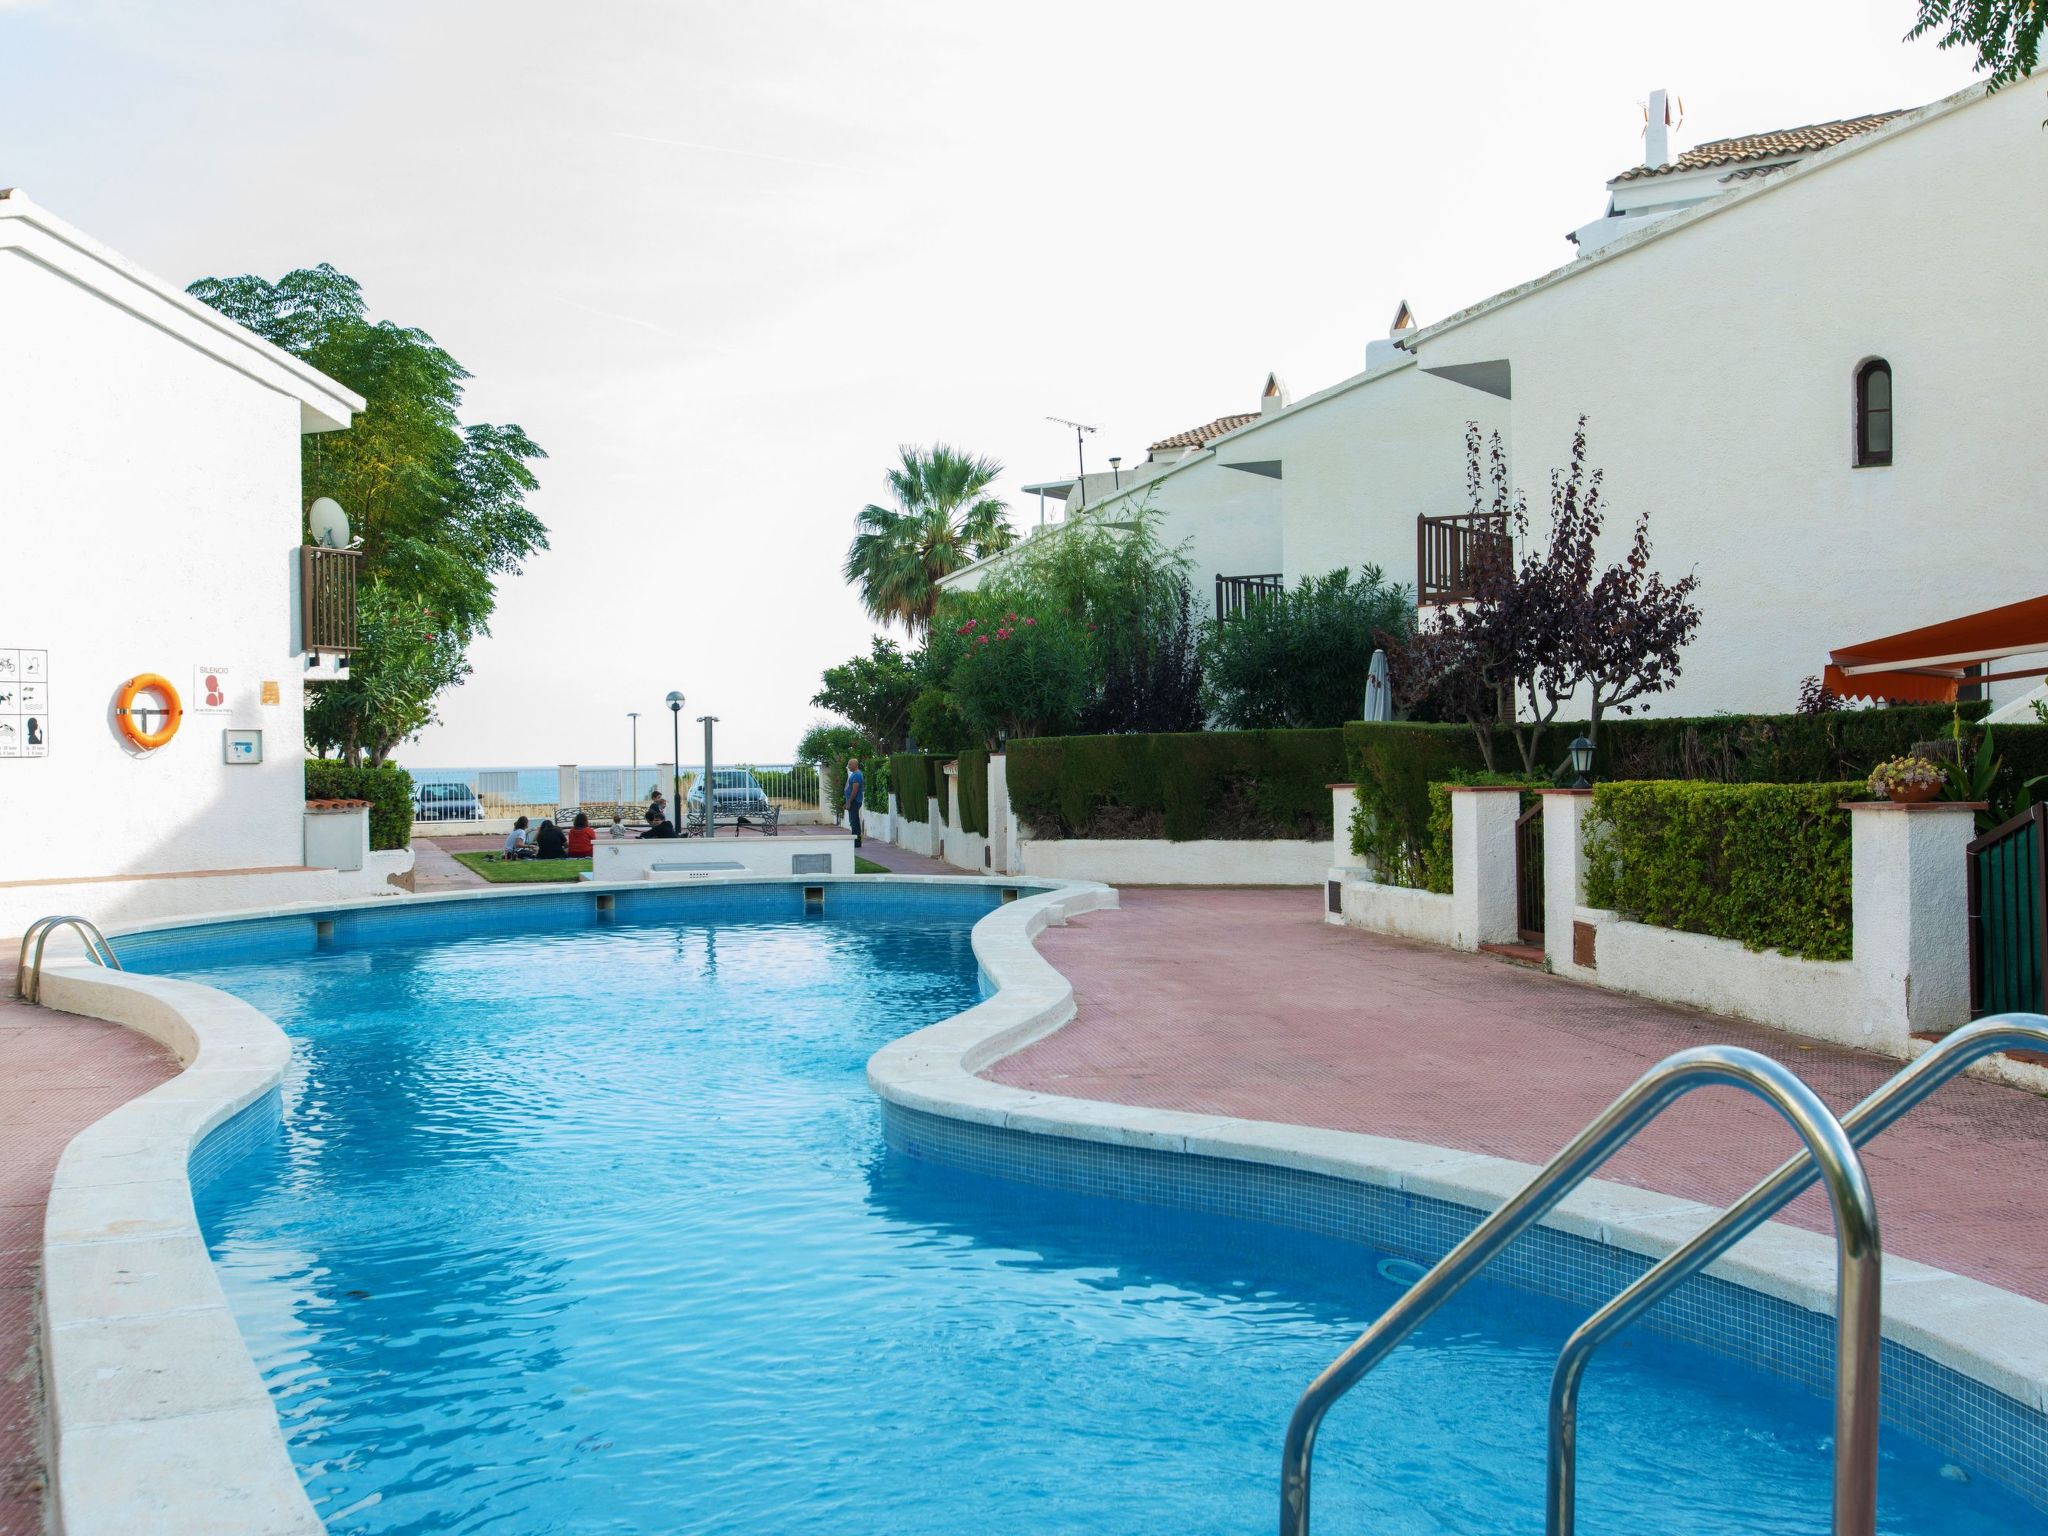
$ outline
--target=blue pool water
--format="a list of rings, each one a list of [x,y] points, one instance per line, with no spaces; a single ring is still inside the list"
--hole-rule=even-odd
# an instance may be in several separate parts
[[[202,1221],[236,1315],[274,1395],[307,1488],[335,1533],[1085,1533],[1252,1533],[1274,1526],[1280,1433],[1300,1388],[1396,1294],[1367,1249],[1272,1228],[1049,1192],[940,1170],[887,1151],[862,1067],[883,1042],[977,1000],[968,931],[984,899],[963,889],[936,915],[900,902],[827,918],[803,916],[797,894],[624,907],[609,925],[566,903],[472,904],[463,935],[391,937],[345,919],[328,945],[285,953],[160,949],[145,965],[223,986],[277,1018],[296,1042],[281,1136],[220,1170],[199,1191]],[[1544,1392],[1556,1347],[1577,1316],[1525,1292],[1471,1289],[1330,1416],[1317,1455],[1317,1531],[1468,1535],[1540,1531]],[[1827,1404],[1704,1352],[1640,1335],[1596,1364],[1584,1403],[1582,1532],[1817,1533],[1827,1529]],[[2044,1528],[2042,1516],[1986,1481],[1958,1481],[1934,1451],[1887,1433],[1881,1529],[1898,1536],[2002,1536]]]

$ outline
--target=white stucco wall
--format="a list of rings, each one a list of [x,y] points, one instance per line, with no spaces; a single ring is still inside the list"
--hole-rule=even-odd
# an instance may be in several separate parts
[[[0,646],[48,652],[47,756],[0,758],[0,795],[14,811],[0,863],[0,883],[211,870],[298,868],[302,862],[302,659],[294,654],[294,569],[300,537],[299,438],[313,414],[295,363],[170,293],[65,227],[11,197],[0,202],[0,413],[7,441],[0,491],[0,551],[6,568]],[[178,736],[154,753],[138,753],[116,732],[111,706],[122,682],[142,672],[162,673],[179,689],[188,712]],[[198,666],[229,668],[228,713],[194,714],[193,675]],[[261,765],[225,765],[221,731],[231,727],[264,731]],[[277,684],[277,703],[259,703],[263,682]]]
[[[2040,90],[2023,86],[1883,129],[1574,263],[1570,276],[1420,334],[1420,361],[1430,367],[1507,358],[1513,367],[1512,446],[1515,475],[1540,512],[1550,467],[1564,462],[1577,416],[1589,415],[1591,461],[1603,469],[1616,555],[1637,512],[1651,510],[1656,564],[1670,576],[1697,569],[1704,622],[1676,690],[1653,701],[1657,714],[1791,708],[1800,678],[1820,671],[1830,649],[2041,593],[2041,561],[2033,558],[2048,511],[2048,438],[2033,421],[2048,347],[2048,307],[2037,301],[2048,235]],[[1852,375],[1871,356],[1893,366],[1896,447],[1891,467],[1852,468]]]
[[[1114,885],[1310,886],[1322,882],[1331,848],[1327,841],[1288,840],[1256,841],[1201,840],[1182,842],[1148,839],[1040,839],[1021,842],[1022,872],[1037,877],[1092,880]]]

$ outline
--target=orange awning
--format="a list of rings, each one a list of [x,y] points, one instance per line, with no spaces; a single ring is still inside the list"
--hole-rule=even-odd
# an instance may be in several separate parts
[[[1953,702],[1962,681],[1992,681],[2036,675],[2037,668],[1971,674],[1969,668],[2018,655],[2048,652],[2048,594],[1876,640],[1833,650],[1823,677],[1824,686],[1839,696],[1908,701]]]

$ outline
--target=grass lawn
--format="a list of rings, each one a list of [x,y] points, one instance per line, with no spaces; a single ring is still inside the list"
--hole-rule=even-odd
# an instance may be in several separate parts
[[[885,866],[855,854],[855,873],[860,874],[885,874],[890,872]]]
[[[580,874],[591,871],[592,861],[588,858],[504,861],[497,855],[481,851],[453,853],[452,857],[487,880],[496,883],[559,883],[576,881]]]

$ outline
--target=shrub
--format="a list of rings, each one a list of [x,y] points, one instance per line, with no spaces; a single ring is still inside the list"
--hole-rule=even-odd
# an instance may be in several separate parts
[[[989,829],[988,808],[988,770],[990,755],[986,750],[969,749],[957,755],[957,784],[960,806],[960,823],[963,831],[986,837]]]
[[[1204,686],[1212,715],[1220,724],[1234,728],[1335,728],[1355,717],[1361,707],[1367,671],[1381,632],[1403,637],[1413,626],[1415,608],[1412,590],[1387,580],[1380,567],[1367,565],[1354,580],[1346,568],[1304,579],[1294,588],[1255,602],[1227,621],[1206,623],[1202,651]]]
[[[413,782],[409,773],[393,763],[352,767],[338,760],[308,759],[305,764],[304,782],[306,799],[357,799],[370,801],[370,845],[373,850],[401,849],[409,846],[413,817]]]
[[[1298,730],[1044,738],[1010,743],[1007,761],[1010,804],[1036,837],[1157,838],[1185,841],[1207,838],[1258,840],[1327,837],[1330,832],[1329,785],[1343,775],[1343,734],[1335,730]]]
[[[796,761],[813,763],[820,774],[822,803],[833,811],[844,804],[845,765],[850,758],[859,758],[866,776],[865,801],[868,806],[885,805],[889,787],[889,757],[874,740],[856,726],[834,721],[819,721],[804,734],[794,755]]]
[[[898,813],[904,820],[922,824],[928,820],[928,800],[935,797],[939,800],[941,815],[947,814],[948,798],[944,765],[954,760],[953,754],[901,753],[888,757],[889,778],[898,798]],[[880,803],[871,792],[870,803]]]
[[[1472,729],[1463,723],[1351,722],[1343,730],[1347,777],[1356,785],[1356,803],[1351,828],[1352,853],[1370,861],[1382,882],[1413,886],[1423,885],[1423,854],[1428,839],[1429,785],[1485,772],[1485,764]]]
[[[1610,779],[1689,779],[1722,782],[1812,783],[1865,776],[1876,762],[1910,752],[1915,743],[1946,734],[1958,711],[1950,705],[1913,705],[1806,715],[1785,714],[1609,720],[1603,723],[1595,775]],[[1983,713],[1983,704],[1960,706],[1965,721]]]
[[[909,726],[913,744],[922,752],[956,752],[971,744],[972,734],[949,693],[937,687],[927,687],[918,696],[910,709]]]
[[[1092,644],[1082,621],[1056,610],[1005,607],[1002,594],[976,592],[947,603],[941,612],[952,627],[935,642],[944,662],[947,687],[962,720],[974,735],[990,745],[1014,738],[1059,734],[1076,728],[1095,688]]]
[[[1700,782],[1640,781],[1596,785],[1587,839],[1587,893],[1590,904],[1628,912],[1648,924],[1742,941],[1750,950],[1771,948],[1812,959],[1847,959],[1851,951],[1851,819],[1839,802],[1865,797],[1861,782],[1732,785]]]

